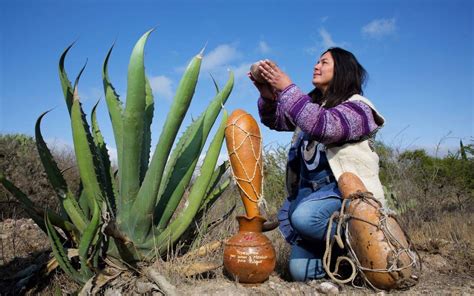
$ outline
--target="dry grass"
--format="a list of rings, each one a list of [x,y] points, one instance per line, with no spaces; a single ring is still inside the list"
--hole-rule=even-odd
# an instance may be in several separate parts
[[[435,254],[439,253],[450,261],[450,272],[473,275],[474,269],[474,233],[472,229],[473,222],[474,199],[471,188],[459,187],[459,183],[453,182],[451,178],[443,177],[441,164],[434,164],[434,168],[427,169],[423,166],[412,161],[400,161],[398,152],[381,158],[385,165],[382,169],[385,184],[389,187],[394,199],[390,200],[393,209],[399,212],[398,219],[416,247],[422,251]],[[267,210],[264,216],[274,218],[277,211],[286,195],[284,187],[284,165],[286,161],[286,148],[278,147],[270,151],[265,151],[265,174],[264,195],[267,201]],[[289,280],[287,264],[289,255],[289,247],[277,230],[265,234],[272,240],[277,253],[277,262],[276,274],[283,279]],[[234,218],[237,213],[243,213],[237,189],[233,188],[223,200],[236,200],[239,206],[234,214],[226,224],[206,235],[211,240],[214,233],[219,233],[219,237],[229,236],[237,232],[237,223]],[[215,217],[222,214],[222,209],[218,205],[208,216]],[[472,165],[472,159],[467,165]]]
[[[419,250],[427,254],[442,256],[450,265],[444,265],[441,272],[474,276],[474,235],[472,230],[474,203],[472,192],[436,175],[437,171],[428,173],[421,167],[416,166],[409,162],[399,162],[397,153],[380,157],[384,164],[382,168],[383,180],[393,194],[392,205],[399,213],[399,221]],[[245,214],[236,185],[231,185],[211,209],[204,214],[189,233],[192,238],[182,242],[170,251],[167,257],[156,261],[154,266],[176,286],[195,285],[207,279],[220,280],[227,280],[222,265],[223,251],[222,247],[201,257],[189,258],[181,257],[187,252],[213,241],[224,241],[238,232],[236,216]],[[21,188],[40,204],[55,208],[57,203],[36,156],[35,148],[29,142],[29,153],[21,154],[21,149],[7,141],[0,142],[1,169]],[[8,230],[16,221],[7,219],[1,228],[0,239],[0,277],[4,277],[34,263],[49,246],[45,235],[41,238],[36,238],[29,232],[30,226],[19,226],[13,230]],[[276,213],[285,197],[284,180],[284,165],[286,161],[286,148],[281,147],[265,152],[264,193],[267,203],[264,215],[271,220],[275,219]],[[273,276],[286,281],[290,281],[287,264],[289,256],[289,247],[278,231],[264,233],[271,239],[277,254],[277,265]],[[49,295],[54,293],[59,289],[65,292],[73,291],[79,287],[59,271],[35,286],[35,293]],[[61,168],[65,170],[66,178],[71,187],[76,188],[78,178],[72,151],[55,151],[55,156]],[[4,189],[0,187],[0,200],[3,218],[14,217],[18,219],[23,217],[17,203],[11,201],[11,197],[6,197]],[[190,277],[184,276],[182,267],[198,263],[216,263],[219,267],[211,271]],[[7,280],[0,288],[13,282]]]

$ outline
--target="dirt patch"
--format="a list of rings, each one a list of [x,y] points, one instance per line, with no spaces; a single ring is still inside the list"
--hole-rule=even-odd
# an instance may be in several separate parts
[[[50,246],[47,235],[30,219],[23,218],[21,219],[7,219],[1,222],[0,225],[0,277],[4,278],[5,267],[8,266],[10,273],[16,271],[23,266],[20,265],[15,263],[24,260],[30,260],[35,253],[40,253],[44,251],[49,250]]]
[[[45,277],[39,268],[50,258],[48,237],[34,223],[31,219],[8,219],[0,223],[1,252],[0,257],[1,262],[0,271],[0,295],[10,295],[22,293],[31,294],[50,295],[57,291],[65,293],[71,293],[79,287],[73,282],[60,272]],[[378,293],[368,288],[356,288],[349,285],[339,286],[326,284],[326,280],[311,281],[306,283],[293,282],[286,280],[288,275],[282,275],[282,268],[272,274],[267,282],[260,285],[250,286],[245,286],[230,280],[223,275],[222,267],[204,277],[196,278],[184,278],[172,273],[162,272],[176,288],[177,295],[317,295],[336,291],[341,294],[361,295]],[[382,294],[405,295],[421,294],[430,295],[434,294],[451,295],[474,295],[474,276],[472,272],[472,258],[464,262],[465,267],[459,268],[459,260],[452,259],[461,252],[454,242],[445,240],[433,240],[429,246],[421,247],[420,253],[423,263],[423,272],[417,285],[406,291],[381,292]],[[154,295],[159,295],[159,291],[151,286],[147,294]],[[150,284],[142,277],[138,281],[142,287]],[[217,260],[222,255],[219,251],[212,256]],[[109,292],[116,289],[109,287]],[[465,253],[473,253],[470,249]]]

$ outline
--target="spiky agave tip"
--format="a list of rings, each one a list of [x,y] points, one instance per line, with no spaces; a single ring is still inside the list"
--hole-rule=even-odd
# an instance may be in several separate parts
[[[202,59],[202,58],[204,54],[204,52],[207,46],[208,42],[207,40],[204,46],[201,50],[197,56],[197,57]]]

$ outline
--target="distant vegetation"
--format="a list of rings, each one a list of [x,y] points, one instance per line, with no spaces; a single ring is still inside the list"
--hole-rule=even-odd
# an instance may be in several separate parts
[[[460,143],[459,149],[441,157],[430,156],[423,150],[398,151],[377,141],[376,149],[380,157],[382,183],[386,187],[389,204],[399,215],[400,222],[420,250],[436,250],[443,240],[453,242],[457,246],[455,254],[451,254],[453,262],[461,272],[472,272],[474,257],[472,253],[474,239],[472,232],[474,204],[474,142],[467,144]],[[47,180],[39,159],[33,137],[19,134],[0,135],[0,171],[17,184],[36,202],[44,207],[57,208],[57,200]],[[265,166],[264,171],[264,196],[267,202],[267,210],[269,215],[274,217],[286,193],[284,180],[287,147],[279,146],[264,149]],[[77,188],[78,175],[72,150],[52,150],[61,169],[65,171],[66,180],[72,188]],[[1,219],[27,217],[20,205],[4,188],[0,186]],[[238,194],[233,188],[231,194]]]
[[[380,177],[386,191],[386,196],[390,207],[398,213],[398,220],[411,238],[418,249],[430,252],[439,253],[451,260],[456,271],[472,273],[474,268],[474,235],[472,231],[474,206],[474,140],[466,146],[461,142],[458,149],[442,157],[431,156],[424,150],[413,150],[399,151],[380,142],[376,142],[376,150],[380,158]],[[274,215],[286,194],[284,180],[287,147],[280,147],[265,150],[265,180],[264,195],[268,203],[269,211]],[[453,249],[445,253],[439,250],[448,244],[452,245]],[[454,270],[445,270],[449,272]]]
[[[44,208],[49,208],[58,211],[59,207],[56,195],[47,178],[40,160],[37,150],[34,138],[30,136],[21,134],[2,134],[0,137],[0,171],[13,181],[37,204]],[[52,149],[52,152],[69,185],[73,190],[77,190],[79,186],[79,179],[73,151],[65,149],[62,150]],[[17,200],[2,186],[0,186],[0,199],[1,219],[14,218],[29,218]]]

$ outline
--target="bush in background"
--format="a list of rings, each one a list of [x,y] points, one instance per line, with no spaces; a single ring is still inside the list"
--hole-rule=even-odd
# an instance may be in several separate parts
[[[399,221],[412,239],[418,249],[437,254],[441,254],[452,262],[453,269],[463,272],[472,273],[474,266],[474,236],[472,231],[474,203],[474,143],[466,146],[461,142],[458,151],[449,153],[443,157],[430,156],[422,149],[399,152],[381,143],[377,144],[377,150],[380,157],[381,170],[380,174],[382,182],[387,190],[386,195],[390,206],[399,213]],[[454,270],[446,270],[450,272]]]
[[[55,210],[59,207],[55,193],[48,181],[38,154],[34,138],[30,136],[22,134],[0,134],[0,171],[4,173],[8,178],[12,180],[28,194],[36,204],[44,208],[48,207]],[[77,181],[78,177],[73,151],[65,148],[61,150],[53,149],[53,154],[65,176],[66,180],[71,187],[77,189],[79,185]],[[2,186],[0,186],[0,221],[10,218],[29,218],[22,208],[19,202]]]
[[[387,196],[390,206],[399,213],[399,221],[412,239],[418,249],[430,252],[440,253],[452,260],[458,271],[470,273],[473,269],[474,257],[473,251],[474,237],[472,233],[474,202],[474,144],[465,145],[461,143],[458,150],[441,157],[429,155],[423,150],[409,150],[401,152],[378,141],[375,149],[379,155],[381,169],[380,174],[381,180],[387,190]],[[0,135],[0,170],[33,197],[34,201],[43,206],[57,207],[56,197],[47,180],[36,151],[36,146],[32,137],[18,134],[12,135]],[[264,147],[264,196],[267,202],[267,215],[273,220],[286,195],[285,182],[285,168],[288,146]],[[221,234],[206,236],[205,241],[232,235],[237,229],[235,216],[243,213],[237,189],[232,185],[224,196],[207,218],[223,217],[236,202],[237,208],[225,224],[215,230]],[[0,186],[0,204],[2,218],[26,217],[18,203]],[[62,170],[69,168],[65,173],[68,183],[78,179],[74,159],[72,150],[52,151]],[[278,273],[286,273],[287,251],[286,244],[275,230],[270,236],[280,251]],[[448,251],[442,249],[448,245],[452,245]],[[70,184],[76,188],[79,184]]]

